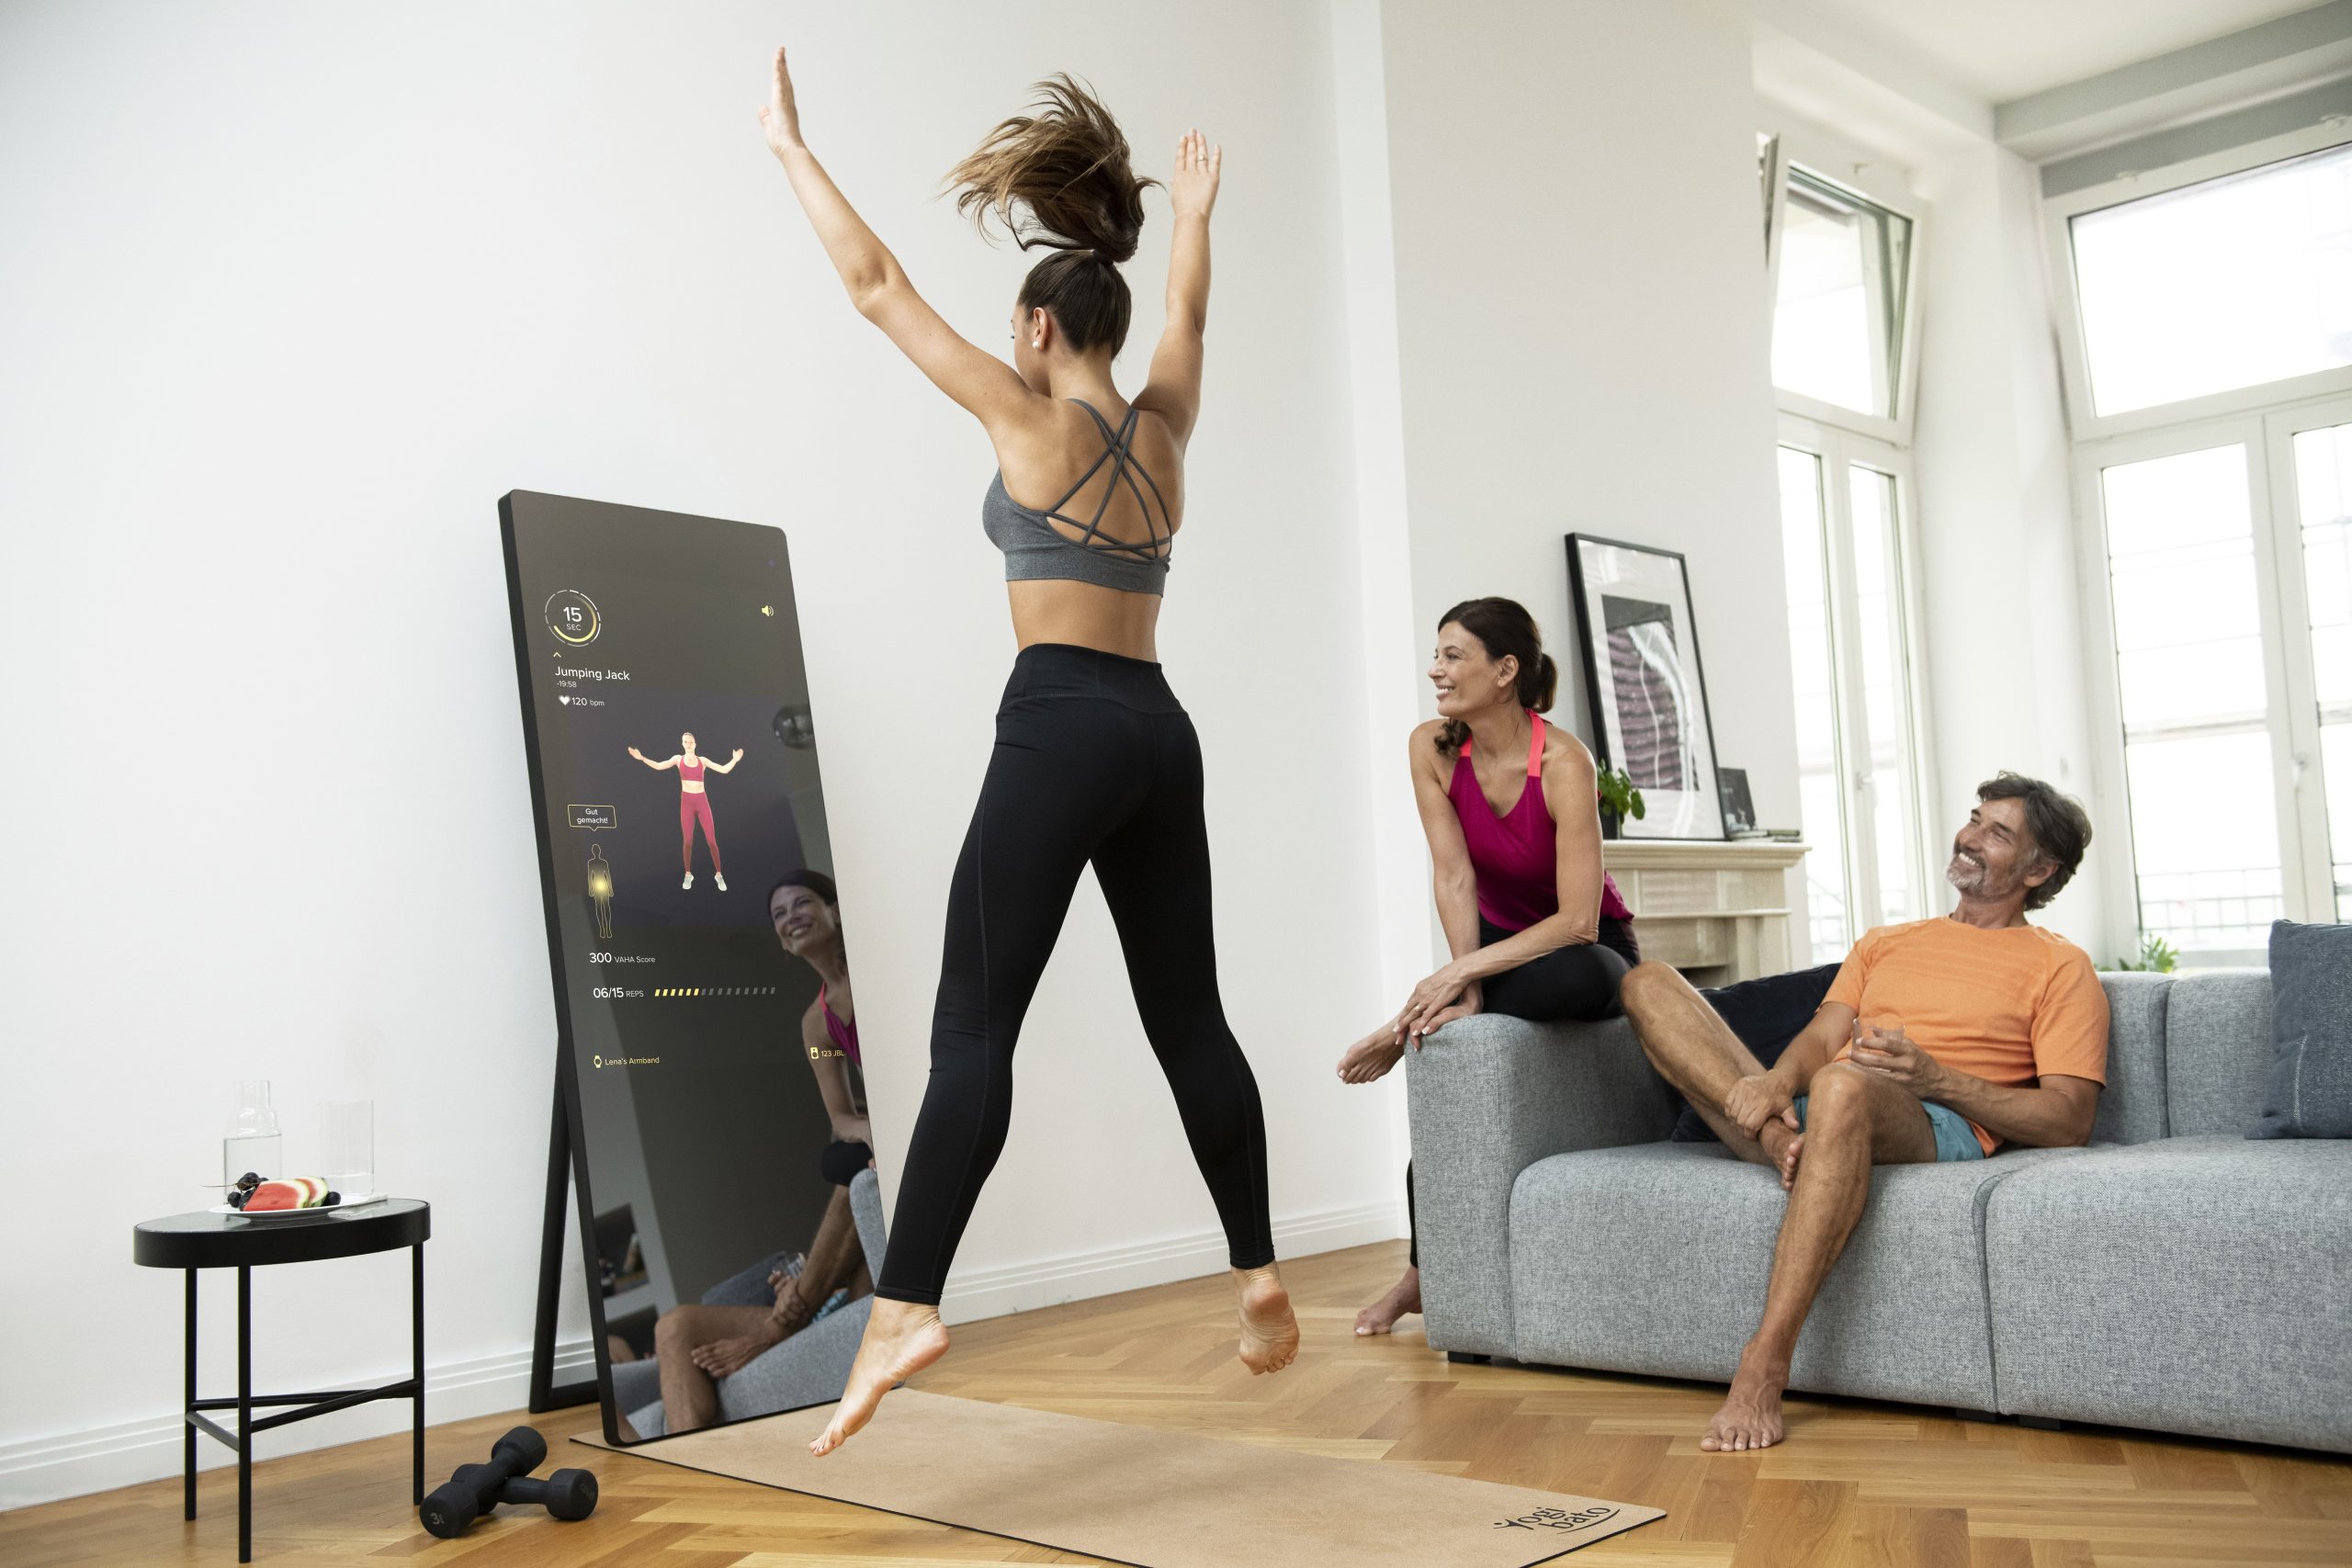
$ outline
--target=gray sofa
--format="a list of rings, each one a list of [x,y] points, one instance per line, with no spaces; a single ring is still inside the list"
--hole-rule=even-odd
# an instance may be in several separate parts
[[[851,1302],[775,1346],[718,1383],[723,1417],[730,1421],[840,1399],[870,1311],[871,1295]],[[616,1403],[640,1438],[666,1435],[659,1386],[659,1361],[650,1359],[616,1365],[612,1370]],[[885,1224],[876,1175],[870,1169],[858,1172],[849,1189],[853,1212],[870,1273],[878,1279],[882,1266]]]
[[[2352,1452],[2352,1140],[2250,1140],[2272,1057],[2269,976],[2257,972],[2103,976],[2113,1010],[2108,1081],[2088,1149],[2007,1149],[1984,1162],[1879,1168],[1870,1205],[1821,1294],[1793,1357],[1792,1388],[2048,1419],[2064,1418]],[[1725,1382],[1759,1314],[1784,1197],[1772,1172],[1736,1161],[1719,1144],[1666,1143],[1679,1102],[1646,1063],[1627,1022],[1543,1025],[1488,1014],[1450,1024],[1407,1062],[1427,1343],[1453,1354]]]

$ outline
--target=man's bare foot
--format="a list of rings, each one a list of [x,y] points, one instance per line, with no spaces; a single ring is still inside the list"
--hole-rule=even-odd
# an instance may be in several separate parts
[[[1383,1025],[1349,1048],[1339,1063],[1338,1074],[1342,1081],[1352,1084],[1371,1082],[1384,1076],[1394,1067],[1403,1055],[1404,1046],[1395,1039],[1390,1026]]]
[[[1287,1296],[1272,1265],[1258,1269],[1231,1270],[1238,1292],[1239,1358],[1255,1374],[1280,1371],[1296,1357],[1300,1333]]]
[[[842,1398],[825,1432],[808,1444],[811,1453],[822,1458],[867,1424],[884,1394],[898,1382],[938,1360],[949,1346],[948,1335],[934,1305],[905,1303],[876,1297]]]
[[[1744,1352],[1725,1403],[1713,1416],[1700,1446],[1704,1451],[1725,1452],[1759,1450],[1781,1442],[1785,1433],[1781,1404],[1788,1375],[1787,1362],[1763,1359],[1752,1344]]]
[[[1417,1268],[1409,1266],[1394,1287],[1380,1300],[1362,1312],[1355,1322],[1354,1332],[1361,1336],[1386,1334],[1392,1331],[1396,1319],[1407,1314],[1419,1314],[1422,1309]]]
[[[1758,1134],[1758,1141],[1774,1162],[1784,1190],[1792,1190],[1804,1140],[1804,1134],[1790,1129],[1777,1119],[1767,1122]]]

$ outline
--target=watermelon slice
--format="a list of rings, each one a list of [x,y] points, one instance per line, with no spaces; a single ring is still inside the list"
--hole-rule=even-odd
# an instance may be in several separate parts
[[[304,1206],[307,1194],[305,1189],[291,1180],[273,1179],[260,1183],[248,1198],[243,1209],[246,1213],[289,1210]]]

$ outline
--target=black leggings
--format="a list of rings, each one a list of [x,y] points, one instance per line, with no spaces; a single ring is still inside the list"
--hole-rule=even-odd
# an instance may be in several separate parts
[[[1638,945],[1631,921],[1603,918],[1595,942],[1562,947],[1513,969],[1487,977],[1482,984],[1483,1010],[1538,1021],[1591,1021],[1617,1016],[1619,984],[1629,968],[1639,962]],[[1414,1213],[1412,1170],[1409,1161],[1406,1175],[1408,1223],[1413,1234],[1409,1260],[1418,1268],[1418,1229]],[[1515,934],[1480,919],[1480,947],[1490,946]]]
[[[934,1016],[930,1078],[905,1162],[876,1294],[889,1300],[936,1304],[957,1244],[1007,1135],[1016,1036],[1082,870],[1091,862],[1117,928],[1137,1010],[1217,1210],[1235,1268],[1259,1268],[1272,1261],[1262,1113],[1256,1081],[1223,1013],[1216,981],[1201,755],[1195,732],[1156,664],[1069,645],[1039,643],[1020,652],[998,714],[996,745],[951,885],[943,967]]]

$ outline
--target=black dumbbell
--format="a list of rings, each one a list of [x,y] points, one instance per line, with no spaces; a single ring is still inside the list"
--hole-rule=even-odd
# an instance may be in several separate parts
[[[582,1518],[592,1512],[597,1497],[594,1474],[577,1470],[560,1471],[544,1482],[527,1480],[527,1472],[547,1459],[546,1441],[528,1427],[514,1428],[494,1444],[492,1463],[460,1466],[449,1482],[427,1495],[419,1515],[429,1533],[451,1540],[463,1534],[475,1519],[492,1512],[501,1502],[542,1503],[559,1518]]]
[[[576,1520],[588,1517],[597,1505],[598,1486],[594,1474],[581,1468],[558,1469],[544,1480],[518,1477],[507,1480],[495,1499],[499,1505],[542,1505],[557,1519]]]

